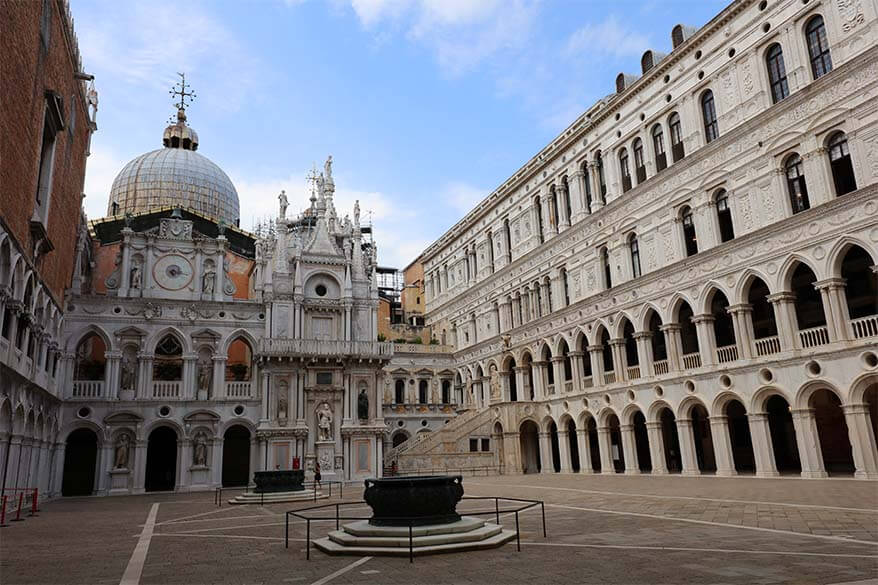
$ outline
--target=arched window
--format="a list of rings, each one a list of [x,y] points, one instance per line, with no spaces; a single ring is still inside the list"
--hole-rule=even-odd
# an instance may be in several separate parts
[[[685,246],[686,256],[691,256],[697,254],[698,250],[696,232],[691,207],[685,206],[681,209],[680,216]]]
[[[728,200],[728,193],[723,188],[716,192],[714,199],[719,226],[721,242],[726,242],[732,240],[734,236],[733,222]]]
[[[570,306],[569,283],[569,276],[566,268],[562,268],[560,273],[563,288],[564,302],[564,306]]]
[[[619,160],[622,183],[622,191],[626,192],[631,189],[632,185],[631,177],[629,167],[629,162],[627,149],[623,148],[619,154]]]
[[[559,218],[558,195],[556,186],[552,185],[549,189],[549,198],[548,198],[550,222],[550,231],[557,232],[560,223]]]
[[[541,201],[539,196],[534,198],[534,205],[536,217],[536,228],[538,237],[538,241],[541,245],[544,241],[544,235],[542,214]]]
[[[604,288],[608,290],[612,287],[612,276],[608,250],[606,247],[602,247],[599,252],[600,259],[604,277]]]
[[[81,381],[99,381],[104,380],[106,365],[106,346],[102,338],[97,333],[90,333],[77,345],[76,352],[76,359],[74,373],[74,380]]]
[[[572,209],[571,205],[570,196],[569,183],[566,174],[561,180],[561,190],[562,200],[561,202],[564,206],[567,221],[569,224],[569,221],[572,216]]]
[[[676,162],[684,158],[685,154],[680,116],[675,112],[670,115],[668,121],[671,140],[673,161]]]
[[[419,404],[428,404],[428,380],[419,380],[418,399]]]
[[[632,269],[632,275],[634,279],[642,276],[639,249],[639,244],[636,235],[632,233],[629,236],[628,241],[631,259]]]
[[[591,178],[589,175],[587,162],[583,162],[581,169],[583,177],[585,200],[585,205],[586,209],[589,214],[592,212],[592,201],[591,182]]]
[[[766,54],[766,62],[771,92],[773,103],[777,103],[785,98],[789,95],[789,90],[782,49],[779,43],[774,43],[768,50]]]
[[[451,400],[451,381],[446,379],[442,381],[441,400],[442,404],[449,404]]]
[[[245,339],[240,337],[231,342],[228,349],[226,368],[226,381],[247,381],[252,379],[252,349]]]
[[[822,17],[818,15],[814,17],[808,22],[805,30],[806,34],[808,52],[811,65],[812,75],[815,80],[832,70],[832,62],[824,22]]]
[[[663,130],[660,124],[655,124],[652,130],[652,137],[655,153],[656,171],[659,172],[663,170],[667,167],[667,157],[665,151],[663,132]]]
[[[719,137],[717,118],[713,94],[711,90],[706,90],[701,98],[701,104],[706,143],[709,143]]]
[[[635,170],[638,184],[639,184],[646,180],[646,172],[643,149],[643,144],[641,138],[636,138],[632,147],[634,155]]]
[[[846,136],[843,132],[837,132],[830,139],[828,143],[828,150],[832,174],[837,197],[855,190],[857,188]]]
[[[405,382],[401,379],[397,379],[395,383],[395,387],[394,402],[397,404],[401,404],[405,403]]]
[[[488,231],[487,233],[488,265],[491,273],[493,273],[495,268],[494,265],[494,242],[492,232]]]
[[[504,220],[504,228],[506,251],[506,260],[508,264],[512,261],[511,248],[512,248],[511,231],[509,222],[508,218]]]
[[[795,214],[810,208],[805,178],[803,170],[803,163],[801,157],[797,154],[793,154],[786,159],[785,167],[785,171],[787,179],[787,186],[793,214]]]
[[[153,369],[153,379],[159,381],[177,381],[182,380],[183,361],[182,356],[182,346],[175,336],[168,334],[156,345]]]
[[[604,200],[607,192],[606,182],[604,169],[602,161],[602,156],[600,151],[598,151],[595,156],[595,164],[597,169],[599,181],[601,198]]]

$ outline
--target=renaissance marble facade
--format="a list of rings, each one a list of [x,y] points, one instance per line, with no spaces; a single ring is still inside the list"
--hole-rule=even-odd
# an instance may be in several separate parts
[[[878,476],[876,424],[878,417],[878,299],[875,267],[878,256],[878,114],[878,29],[874,5],[864,2],[739,2],[733,3],[701,30],[678,25],[671,33],[671,53],[645,52],[640,75],[619,74],[615,92],[594,105],[423,253],[429,326],[456,348],[457,382],[469,408],[491,413],[473,433],[493,437],[492,451],[508,472],[732,473]]]

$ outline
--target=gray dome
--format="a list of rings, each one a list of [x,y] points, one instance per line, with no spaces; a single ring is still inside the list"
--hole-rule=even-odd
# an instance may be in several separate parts
[[[165,147],[142,155],[125,165],[113,182],[108,205],[108,215],[123,215],[128,212],[139,213],[162,207],[181,207],[232,225],[238,225],[240,216],[238,195],[230,179],[218,166],[202,155],[195,152],[198,146],[198,136],[186,123],[185,113],[181,108],[178,112],[177,122],[166,129],[163,138]]]

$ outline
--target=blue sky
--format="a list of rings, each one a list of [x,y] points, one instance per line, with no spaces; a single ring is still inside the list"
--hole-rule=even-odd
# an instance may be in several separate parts
[[[129,159],[160,146],[161,133],[174,111],[168,90],[183,70],[199,96],[189,111],[189,122],[200,135],[200,152],[222,167],[235,183],[241,202],[243,228],[276,211],[280,188],[290,195],[291,211],[307,206],[306,174],[315,162],[320,168],[327,154],[333,154],[339,212],[345,214],[358,197],[364,210],[372,210],[381,265],[403,267],[599,98],[612,92],[618,71],[639,72],[639,58],[647,47],[668,53],[673,24],[704,25],[727,4],[723,1],[586,2],[522,0],[264,0],[253,2],[72,0],[72,9],[86,72],[94,74],[101,101],[86,181],[86,209],[90,218],[102,217],[113,177]]]

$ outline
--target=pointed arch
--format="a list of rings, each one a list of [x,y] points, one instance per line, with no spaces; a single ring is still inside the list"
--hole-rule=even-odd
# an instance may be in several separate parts
[[[825,277],[817,268],[814,262],[799,253],[791,253],[786,258],[777,273],[777,280],[775,284],[774,290],[779,291],[791,291],[791,281],[798,264],[803,264],[809,268],[814,274],[818,282]]]
[[[154,350],[155,346],[167,335],[171,335],[175,337],[183,349],[183,353],[192,353],[191,339],[178,328],[174,326],[167,326],[154,333],[145,340],[145,348],[151,351]]]
[[[729,293],[726,288],[715,280],[711,279],[703,285],[697,301],[697,308],[700,313],[711,313],[711,304],[717,291],[722,292],[726,299],[733,298]]]
[[[763,280],[767,287],[770,280],[762,271],[748,267],[741,274],[732,292],[733,296],[729,297],[732,304],[747,303],[749,290],[755,279]],[[770,287],[769,292],[775,292]]]
[[[847,254],[853,247],[859,247],[870,257],[874,264],[878,264],[878,251],[874,250],[871,246],[864,241],[856,237],[848,235],[844,235],[835,243],[827,255],[825,267],[825,274],[830,277],[842,277],[842,265]]]

